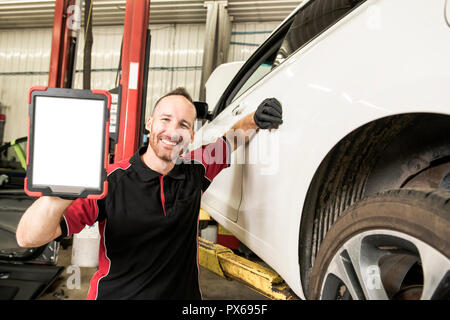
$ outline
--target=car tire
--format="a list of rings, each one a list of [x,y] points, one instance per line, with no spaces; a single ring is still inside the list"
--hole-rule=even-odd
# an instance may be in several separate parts
[[[341,217],[331,228],[321,245],[313,266],[308,291],[308,299],[338,300],[371,299],[377,300],[390,299],[394,300],[439,299],[450,299],[450,191],[441,189],[425,190],[400,189],[385,192],[362,200],[345,211]]]

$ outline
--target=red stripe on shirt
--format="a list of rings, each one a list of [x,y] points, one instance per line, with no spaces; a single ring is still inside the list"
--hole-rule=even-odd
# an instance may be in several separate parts
[[[106,220],[99,223],[100,242],[99,251],[99,262],[98,271],[95,273],[90,282],[90,286],[87,298],[87,300],[96,300],[98,296],[98,286],[101,279],[109,274],[110,266],[111,266],[111,262],[107,256],[107,252],[105,244],[105,236]]]
[[[163,185],[163,181],[164,175],[163,175],[159,177],[160,181],[160,194],[164,216],[166,216],[165,205],[165,199]]]

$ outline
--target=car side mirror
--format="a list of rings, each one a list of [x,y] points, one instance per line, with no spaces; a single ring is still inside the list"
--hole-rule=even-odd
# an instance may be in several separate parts
[[[197,119],[206,120],[210,121],[211,119],[212,121],[213,117],[212,113],[208,111],[208,104],[205,102],[197,101],[193,103],[195,107],[197,112]]]

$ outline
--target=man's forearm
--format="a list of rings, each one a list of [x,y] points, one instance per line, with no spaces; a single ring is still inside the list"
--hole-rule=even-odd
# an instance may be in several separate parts
[[[61,234],[60,222],[63,214],[73,201],[54,197],[41,197],[34,202],[26,211],[20,221],[16,233],[17,242],[22,247],[37,247],[45,244],[53,240]]]
[[[260,129],[275,129],[283,123],[282,118],[282,107],[280,102],[275,98],[266,98],[258,107],[256,111],[245,116],[234,124],[232,128],[224,135],[230,144],[233,151],[237,149],[240,145],[248,143],[251,137]]]
[[[249,114],[241,119],[235,123],[232,127],[225,135],[226,138],[230,144],[232,151],[236,150],[240,145],[247,143],[250,139],[256,132],[258,130],[258,126],[255,124],[254,117],[254,112]]]

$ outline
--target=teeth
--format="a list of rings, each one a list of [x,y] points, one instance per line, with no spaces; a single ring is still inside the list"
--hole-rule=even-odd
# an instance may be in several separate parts
[[[161,140],[164,144],[174,146],[178,144],[174,142],[173,142],[163,139]]]

